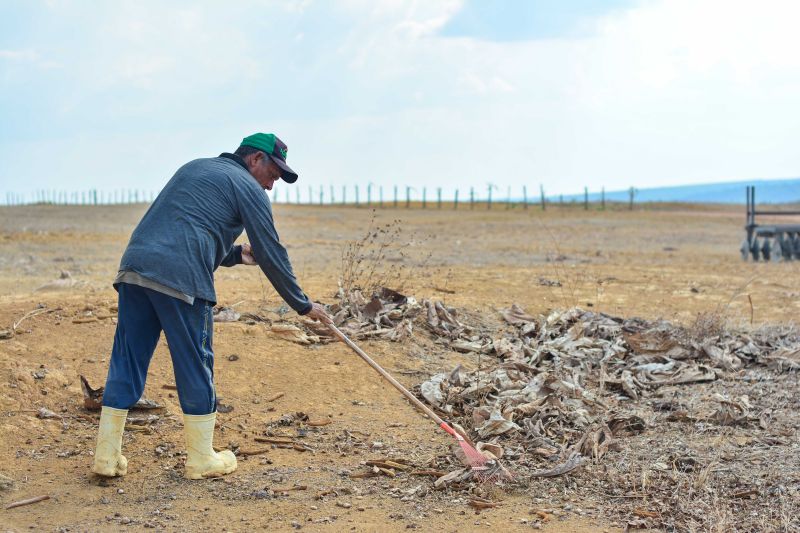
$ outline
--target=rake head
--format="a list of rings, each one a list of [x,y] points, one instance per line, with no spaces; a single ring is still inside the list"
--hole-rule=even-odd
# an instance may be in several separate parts
[[[496,459],[490,459],[476,449],[458,432],[445,422],[439,426],[456,439],[463,453],[465,465],[469,467],[474,475],[482,482],[493,482],[513,479],[513,474],[505,468]]]

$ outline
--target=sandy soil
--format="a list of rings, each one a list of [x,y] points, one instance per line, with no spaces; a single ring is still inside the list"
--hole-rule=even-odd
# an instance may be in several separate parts
[[[145,397],[166,405],[153,433],[126,432],[124,446],[130,465],[127,477],[106,481],[89,474],[96,428],[95,415],[83,409],[79,374],[96,386],[103,384],[114,331],[115,292],[110,286],[122,251],[145,206],[103,207],[0,207],[0,331],[41,304],[50,310],[22,322],[14,338],[0,341],[0,473],[15,479],[15,490],[0,492],[2,504],[46,493],[52,499],[31,506],[0,511],[0,524],[6,529],[93,531],[158,528],[186,531],[267,529],[271,530],[352,531],[530,529],[537,510],[556,511],[542,527],[545,532],[619,530],[623,524],[603,520],[599,501],[575,484],[559,481],[543,494],[517,490],[493,495],[502,505],[477,515],[462,494],[432,491],[432,480],[413,477],[350,479],[365,460],[392,454],[422,464],[447,451],[449,441],[343,345],[303,346],[274,338],[260,325],[216,324],[215,338],[217,393],[234,411],[219,416],[218,446],[239,445],[243,449],[269,448],[254,441],[268,423],[288,413],[303,412],[312,420],[331,418],[331,425],[309,429],[302,439],[314,450],[305,452],[278,448],[240,459],[238,472],[221,480],[193,482],[182,479],[183,439],[178,400],[168,386],[174,382],[166,346],[160,343],[153,360]],[[396,222],[403,231],[406,257],[391,256],[388,262],[405,267],[401,289],[417,298],[432,297],[477,314],[493,315],[496,308],[518,303],[533,313],[577,305],[623,316],[662,317],[688,324],[700,313],[715,312],[740,323],[785,323],[795,319],[800,308],[800,263],[743,263],[738,254],[745,214],[738,208],[583,211],[579,209],[479,210],[366,209],[277,205],[274,211],[279,230],[305,292],[324,303],[333,303],[344,243],[363,237],[374,216],[378,225]],[[460,361],[475,366],[473,357],[430,349],[423,343],[363,342],[363,348],[410,387]],[[220,304],[237,304],[238,311],[276,311],[282,303],[257,268],[219,269],[216,281]],[[57,276],[68,269],[76,283],[69,290],[35,290]],[[54,411],[60,418],[42,420],[35,415],[40,406]],[[83,323],[86,314],[109,318]],[[545,280],[561,281],[562,287],[546,286]],[[281,391],[286,395],[270,403],[266,400]],[[284,433],[296,436],[297,427],[287,426]],[[307,489],[282,491],[300,485]]]

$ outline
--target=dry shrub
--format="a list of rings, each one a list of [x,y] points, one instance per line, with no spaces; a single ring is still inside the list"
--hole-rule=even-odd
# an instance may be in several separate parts
[[[360,240],[347,242],[342,250],[339,280],[339,298],[348,301],[355,290],[367,296],[371,295],[383,287],[388,287],[398,291],[403,291],[418,269],[424,269],[430,258],[430,253],[419,258],[414,257],[414,247],[425,241],[415,234],[405,235],[401,221],[397,220],[380,225],[376,223],[376,217],[374,211],[365,235]]]
[[[701,343],[708,339],[721,336],[727,330],[727,320],[718,309],[712,311],[702,312],[698,313],[693,322],[688,327],[686,332],[689,339],[698,343]]]
[[[712,310],[698,313],[694,320],[686,329],[687,340],[701,344],[708,339],[722,336],[730,328],[733,318],[731,314],[731,305],[738,297],[745,294],[745,290],[749,284],[753,281],[754,277],[751,277],[741,286],[735,289],[726,303],[719,302]],[[751,306],[751,313],[750,324],[752,325],[753,319]],[[752,307],[752,302],[748,296],[748,300]]]
[[[552,245],[552,249],[546,256],[546,262],[550,265],[554,279],[557,283],[549,285],[551,292],[560,300],[562,308],[582,307],[581,295],[593,281],[584,269],[579,267],[575,262],[569,262],[569,257],[562,252],[559,241],[548,226],[542,220],[537,218],[537,222],[547,234]],[[594,280],[596,300],[600,299],[602,295],[602,284],[604,280]]]

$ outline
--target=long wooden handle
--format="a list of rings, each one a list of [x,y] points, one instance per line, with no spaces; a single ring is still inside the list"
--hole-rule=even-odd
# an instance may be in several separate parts
[[[441,426],[447,425],[443,420],[409,391],[371,358],[333,324],[329,324],[330,329],[335,333],[338,338],[344,342],[358,355],[400,392],[415,406]]]

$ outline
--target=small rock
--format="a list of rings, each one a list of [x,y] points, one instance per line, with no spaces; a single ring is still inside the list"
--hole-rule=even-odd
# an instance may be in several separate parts
[[[352,506],[350,503],[346,502],[337,502],[336,505],[343,508],[348,509],[352,507]]]
[[[12,489],[14,485],[14,481],[13,479],[2,474],[0,474],[0,490],[10,490]]]
[[[235,361],[239,360],[239,356],[235,354],[232,354],[228,356],[228,360],[231,361]]]
[[[37,417],[41,419],[47,419],[58,418],[59,416],[54,412],[50,410],[43,407],[42,407],[38,410],[37,415]]]
[[[119,494],[124,494],[124,489],[120,488],[117,490],[118,495]]]
[[[128,517],[122,517],[120,521],[121,524],[129,524],[131,523],[131,519]]]
[[[377,450],[385,448],[384,447],[384,443],[380,441],[376,441],[374,442],[373,442],[371,447],[373,450]]]
[[[295,521],[293,521],[290,523],[293,528],[297,529],[301,529],[302,527],[302,526],[299,522]]]

